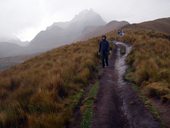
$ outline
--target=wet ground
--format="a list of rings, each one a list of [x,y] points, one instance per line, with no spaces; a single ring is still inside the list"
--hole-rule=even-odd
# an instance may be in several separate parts
[[[97,98],[94,104],[94,111],[92,123],[92,128],[160,128],[160,123],[155,119],[153,117],[150,112],[146,109],[143,103],[140,99],[137,94],[132,88],[130,84],[124,81],[123,76],[126,70],[127,66],[125,63],[125,60],[127,56],[131,50],[131,46],[120,42],[116,42],[116,49],[114,50],[109,62],[109,67],[106,67],[103,71],[103,73],[100,80],[100,86],[99,91],[97,95]],[[121,54],[120,49],[122,46],[126,48],[126,53],[123,55]]]

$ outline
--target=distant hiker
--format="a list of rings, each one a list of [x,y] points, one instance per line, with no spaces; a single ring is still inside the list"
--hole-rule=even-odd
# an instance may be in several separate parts
[[[102,35],[102,40],[100,41],[99,48],[99,53],[101,57],[103,69],[105,66],[106,63],[106,66],[108,66],[108,62],[109,48],[109,43],[106,39],[106,36],[104,35]]]
[[[116,33],[120,36],[124,36],[126,34],[122,31],[124,30],[120,30]]]

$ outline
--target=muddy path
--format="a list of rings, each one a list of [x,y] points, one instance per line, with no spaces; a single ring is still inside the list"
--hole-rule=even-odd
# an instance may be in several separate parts
[[[114,50],[109,62],[109,67],[106,67],[103,71],[103,73],[101,77],[99,85],[99,89],[96,100],[94,104],[94,112],[91,126],[93,127],[91,128],[160,128],[160,123],[155,119],[153,117],[150,112],[146,109],[143,103],[137,95],[137,93],[133,90],[131,85],[128,83],[124,81],[123,76],[126,70],[127,66],[125,63],[125,60],[127,56],[131,50],[131,46],[128,45],[117,41],[115,50]],[[126,48],[125,53],[124,55],[121,55],[120,49],[122,46]]]

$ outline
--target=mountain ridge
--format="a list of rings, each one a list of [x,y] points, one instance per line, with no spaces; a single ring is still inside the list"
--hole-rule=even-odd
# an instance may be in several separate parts
[[[24,47],[17,45],[14,46],[13,44],[8,42],[6,43],[6,47],[3,46],[3,43],[0,43],[0,57],[6,57],[22,55],[33,54],[47,51],[54,48],[58,47],[62,45],[69,44],[73,42],[87,40],[93,37],[96,37],[111,31],[113,31],[130,26],[131,27],[137,27],[151,29],[167,33],[170,33],[170,18],[163,18],[151,21],[139,23],[137,24],[130,24],[126,21],[116,21],[114,20],[107,23],[103,20],[101,16],[92,10],[84,10],[75,16],[71,21],[63,22],[57,22],[52,24],[52,25],[47,27],[46,30],[40,31],[36,36],[29,44],[28,46]]]
[[[84,10],[75,16],[71,21],[65,22],[57,22],[55,23],[51,26],[47,27],[47,28],[45,31],[38,33],[36,37],[30,42],[30,51],[34,49],[38,49],[37,47],[42,47],[38,50],[48,50],[57,46],[62,45],[60,44],[65,44],[73,42],[78,41],[78,37],[82,36],[81,34],[85,27],[90,26],[98,26],[105,25],[106,23],[99,14],[98,14],[92,10]],[[46,44],[48,41],[48,45]]]
[[[170,17],[165,17],[167,18],[154,19],[156,20],[147,21],[140,23],[136,24],[132,24],[126,27],[131,27],[132,29],[132,27],[136,28],[134,27],[149,29],[160,32],[168,34],[170,34]]]
[[[65,22],[56,22],[46,28],[46,30],[40,31],[35,37],[29,44],[27,47],[22,47],[18,46],[18,48],[14,48],[10,46],[10,43],[6,43],[9,45],[9,48],[5,48],[10,54],[5,55],[5,51],[0,49],[0,51],[4,51],[3,56],[0,55],[0,57],[19,56],[17,55],[28,54],[33,54],[41,52],[44,52],[54,48],[58,47],[62,45],[69,44],[73,42],[79,41],[91,38],[95,36],[97,36],[101,34],[105,34],[105,33],[113,30],[117,23],[116,24],[112,24],[113,26],[108,28],[111,28],[109,29],[107,28],[107,24],[99,14],[92,10],[85,10],[77,14],[72,20]],[[17,51],[15,52],[10,52],[11,51],[10,49],[11,47],[12,51]],[[122,27],[122,25],[119,26]],[[100,33],[98,32],[101,31]],[[0,45],[1,47],[1,43]]]

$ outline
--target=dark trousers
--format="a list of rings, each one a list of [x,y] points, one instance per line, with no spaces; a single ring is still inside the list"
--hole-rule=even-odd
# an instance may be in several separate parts
[[[103,54],[101,55],[102,65],[104,69],[105,65],[108,66],[108,54],[104,53],[106,54]]]

